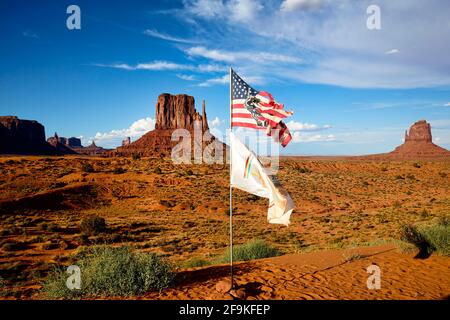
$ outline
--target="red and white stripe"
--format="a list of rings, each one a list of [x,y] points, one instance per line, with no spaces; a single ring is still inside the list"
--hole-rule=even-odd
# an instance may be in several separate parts
[[[278,131],[277,138],[284,148],[292,139],[288,129],[282,120],[291,115],[293,113],[283,110],[284,105],[276,103],[271,94],[263,91],[261,91],[256,96],[260,101],[258,104],[256,109],[261,113],[259,120],[268,122],[268,127],[258,126],[256,121],[252,116],[250,112],[245,108],[244,104],[246,99],[234,99],[232,102],[232,108],[231,123],[232,127],[243,127],[261,130],[266,130],[267,135],[272,135],[271,130],[275,130]]]

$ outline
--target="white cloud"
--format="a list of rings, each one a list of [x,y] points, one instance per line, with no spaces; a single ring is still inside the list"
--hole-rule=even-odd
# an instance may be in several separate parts
[[[313,132],[326,130],[332,128],[330,125],[325,125],[321,126],[316,124],[304,123],[292,120],[286,123],[286,124],[290,131],[293,138],[293,142],[298,143],[321,142],[331,142],[336,140],[335,134],[318,134]]]
[[[224,121],[220,119],[216,116],[212,121],[208,121],[209,128],[210,127],[217,127],[221,125]]]
[[[163,61],[153,61],[155,62],[145,63],[140,63],[135,66],[135,69],[140,70],[191,70],[193,67],[189,65],[175,63],[171,62]]]
[[[190,56],[196,56],[206,58],[217,61],[231,63],[244,60],[251,61],[255,63],[268,63],[272,62],[289,63],[300,63],[301,59],[297,57],[280,54],[275,54],[267,52],[257,52],[235,51],[229,51],[213,49],[209,49],[202,46],[197,46],[189,48],[185,52]]]
[[[216,0],[192,0],[190,1],[185,1],[185,6],[188,12],[192,15],[207,19],[213,19],[224,18],[234,22],[247,22],[250,20],[254,19],[258,12],[262,11],[264,7],[258,0],[232,0],[228,1]]]
[[[450,107],[450,102],[449,102],[444,105],[446,107]]]
[[[450,86],[450,75],[447,71],[450,67],[450,42],[441,40],[450,38],[450,29],[448,23],[448,13],[450,9],[450,2],[435,0],[425,2],[404,0],[391,1],[387,0],[380,0],[376,3],[382,8],[382,30],[367,30],[366,23],[367,16],[366,9],[373,2],[369,0],[354,1],[344,0],[329,1],[299,0],[285,0],[281,6],[274,1],[264,2],[264,10],[253,10],[254,18],[239,22],[235,21],[228,10],[233,1],[216,1],[207,5],[208,9],[203,10],[199,4],[207,1],[184,1],[185,15],[198,23],[205,40],[205,45],[186,52],[191,55],[228,63],[259,76],[270,74],[272,79],[324,84],[355,88],[416,88],[446,86]],[[286,61],[284,66],[282,60],[262,57],[257,53],[267,51],[268,44],[286,57],[293,57],[302,63],[295,66],[293,61]],[[245,48],[251,48],[253,58],[234,50],[242,47],[242,39],[245,39]],[[264,68],[255,64],[265,62]],[[270,11],[270,19],[266,17]]]
[[[97,145],[108,148],[114,148],[121,145],[122,140],[129,136],[133,140],[134,140],[140,137],[149,131],[154,129],[155,124],[155,120],[149,117],[140,119],[132,123],[130,127],[123,129],[116,129],[105,133],[97,132],[95,136],[89,140],[94,140]]]
[[[221,0],[197,0],[195,1],[186,1],[185,4],[189,12],[194,15],[206,18],[212,18],[224,15],[225,10],[225,6]]]
[[[225,84],[229,83],[229,76],[230,75],[226,74],[221,77],[214,78],[208,79],[205,81],[199,84],[198,86],[203,87],[208,87],[217,84]]]
[[[396,49],[392,49],[385,52],[386,55],[395,54],[400,52],[400,50]]]
[[[193,75],[177,74],[176,76],[181,79],[184,80],[188,81],[192,81],[196,80],[195,76]]]
[[[321,0],[284,0],[280,6],[280,10],[286,12],[298,10],[309,10],[321,8],[324,5],[325,1]]]
[[[154,61],[147,63],[141,63],[134,65],[127,64],[123,63],[111,64],[93,64],[93,66],[114,68],[132,71],[137,70],[149,70],[153,71],[168,70],[193,70],[196,68],[192,65],[180,64],[167,61]]]
[[[215,64],[202,64],[198,65],[198,71],[200,72],[211,73],[218,72],[222,72],[227,70],[227,68],[228,67]]]
[[[327,125],[321,126],[315,124],[303,123],[292,120],[286,123],[286,124],[290,131],[298,131],[296,130],[303,131],[319,131],[329,129],[333,127],[331,125]]]
[[[169,61],[158,61],[154,61],[146,63],[139,63],[134,65],[125,63],[101,64],[97,63],[91,64],[92,66],[101,67],[120,69],[130,71],[140,70],[153,71],[189,71],[203,73],[214,73],[226,71],[227,67],[216,64],[201,64],[197,66],[189,64],[182,64],[176,63]],[[192,76],[184,75],[182,79],[187,80],[187,77],[194,77]]]
[[[189,39],[181,38],[162,33],[156,30],[152,29],[146,29],[143,33],[146,35],[157,38],[169,41],[181,43],[197,43],[197,41]]]
[[[246,22],[254,18],[256,14],[261,11],[264,7],[259,1],[255,0],[234,0],[230,1],[228,6],[230,13],[230,18],[238,23],[242,21]]]
[[[39,36],[35,33],[29,30],[27,30],[22,32],[22,36],[29,38],[39,39]]]
[[[325,135],[317,134],[306,134],[300,132],[300,131],[296,131],[292,133],[293,142],[296,143],[300,143],[321,142],[329,142],[336,141],[336,137],[332,134]]]

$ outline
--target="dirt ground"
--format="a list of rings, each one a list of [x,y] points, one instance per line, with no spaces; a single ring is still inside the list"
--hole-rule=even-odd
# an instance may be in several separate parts
[[[251,297],[261,299],[408,299],[441,298],[450,294],[449,272],[450,258],[434,255],[424,260],[413,259],[412,255],[382,248],[380,253],[367,257],[361,256],[339,265],[349,247],[361,250],[378,250],[376,244],[392,250],[390,242],[398,238],[399,227],[407,223],[419,225],[430,224],[450,214],[450,161],[374,161],[331,158],[309,159],[290,157],[282,160],[278,177],[297,205],[289,227],[268,224],[266,218],[268,201],[240,191],[234,191],[234,244],[245,243],[252,239],[263,239],[287,254],[281,257],[238,264],[240,285],[259,283],[246,288]],[[0,157],[0,271],[2,296],[9,298],[36,299],[41,297],[40,288],[49,270],[55,265],[64,265],[80,247],[98,244],[127,244],[140,251],[156,252],[181,265],[192,258],[212,259],[226,250],[228,243],[228,191],[229,175],[227,165],[175,165],[168,159],[146,158],[103,158],[67,156],[63,157]],[[198,292],[210,292],[214,281],[225,276],[226,266],[213,266],[199,269],[181,269],[191,280],[158,296],[150,294],[140,298],[201,298]],[[108,231],[96,236],[82,236],[79,226],[81,219],[91,215],[105,217]],[[373,260],[385,270],[381,290],[368,292],[365,284],[367,264]],[[324,266],[316,264],[317,255],[333,249]],[[219,272],[215,278],[205,275],[214,273]]]

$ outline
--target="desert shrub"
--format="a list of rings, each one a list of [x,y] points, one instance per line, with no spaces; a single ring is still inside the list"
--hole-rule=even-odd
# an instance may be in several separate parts
[[[0,297],[4,297],[8,295],[8,293],[5,280],[0,276]]]
[[[397,209],[401,208],[402,205],[400,201],[396,200],[393,204],[393,207]]]
[[[94,172],[94,168],[93,167],[90,163],[87,162],[82,164],[81,169],[84,172],[89,173]]]
[[[127,247],[119,247],[100,246],[96,247],[91,247],[82,251],[78,254],[76,264],[80,267],[81,273],[81,290],[71,290],[66,287],[66,282],[68,275],[63,269],[56,269],[51,272],[44,285],[43,290],[47,297],[54,299],[55,298],[70,299],[83,296],[91,297],[110,296],[134,296],[142,294],[149,291],[161,291],[169,286],[172,282],[174,278],[173,266],[162,258],[153,253],[139,253],[133,252]]]
[[[413,167],[417,168],[421,168],[421,164],[416,162],[414,164],[413,162]]]
[[[154,170],[154,173],[157,174],[161,174],[162,172],[161,168],[160,167],[156,167]]]
[[[444,226],[450,226],[450,216],[444,216],[439,218],[438,224]]]
[[[126,172],[126,171],[124,168],[120,167],[116,167],[113,171],[114,174],[122,174]]]
[[[411,243],[417,246],[421,245],[426,242],[423,236],[418,230],[415,226],[411,225],[407,224],[409,225],[403,225],[401,228],[400,235],[400,239],[403,241]]]
[[[89,216],[85,218],[83,218],[80,224],[80,229],[83,234],[90,235],[95,235],[105,231],[106,229],[106,222],[104,218],[98,216],[92,215],[94,216]]]
[[[7,252],[15,251],[19,249],[19,244],[15,242],[7,242],[2,245],[2,249]]]
[[[353,253],[349,254],[344,254],[343,257],[343,262],[350,262],[362,259],[364,257],[359,253]]]
[[[200,258],[194,258],[184,262],[182,265],[183,268],[188,268],[201,267],[206,266],[211,264],[211,262]]]
[[[47,226],[46,230],[52,232],[56,232],[60,229],[58,225],[56,223],[52,222],[50,222]]]
[[[419,229],[411,225],[402,226],[400,240],[410,243],[414,245],[418,248],[429,253],[436,252],[446,256],[450,256],[450,225],[435,224],[430,226],[424,227]]]
[[[298,169],[299,173],[311,173],[311,170],[309,168],[303,167],[301,167]]]
[[[42,249],[45,250],[53,250],[59,248],[59,244],[57,243],[51,242],[47,242],[49,243],[43,243],[41,246]]]
[[[187,176],[191,176],[194,175],[193,171],[190,169],[189,169],[185,171],[185,175]]]
[[[67,186],[67,183],[63,182],[57,182],[53,183],[52,185],[50,185],[49,189],[56,189],[61,188]]]
[[[140,160],[141,158],[142,157],[138,154],[132,154],[132,159],[135,160]]]
[[[447,173],[443,172],[439,172],[439,176],[443,178],[446,178],[447,177]]]
[[[438,224],[436,225],[430,226],[422,229],[421,232],[423,236],[429,245],[432,251],[434,251],[438,253],[446,256],[450,256],[450,225],[444,225]]]
[[[428,218],[430,215],[430,213],[425,209],[423,209],[420,213],[421,218]]]
[[[245,244],[236,246],[233,249],[233,261],[245,261],[265,258],[277,256],[280,254],[278,250],[269,244],[262,240],[253,240]],[[230,262],[230,253],[227,249],[222,256],[218,258],[217,262],[221,263]]]

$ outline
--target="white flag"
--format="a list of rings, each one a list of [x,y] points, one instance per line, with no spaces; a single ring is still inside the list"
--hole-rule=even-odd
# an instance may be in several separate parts
[[[254,154],[237,138],[231,132],[230,136],[231,150],[231,186],[256,195],[262,197],[269,199],[268,219],[269,223],[289,225],[290,216],[295,206],[289,194],[280,187],[274,178],[268,175],[260,162]]]

